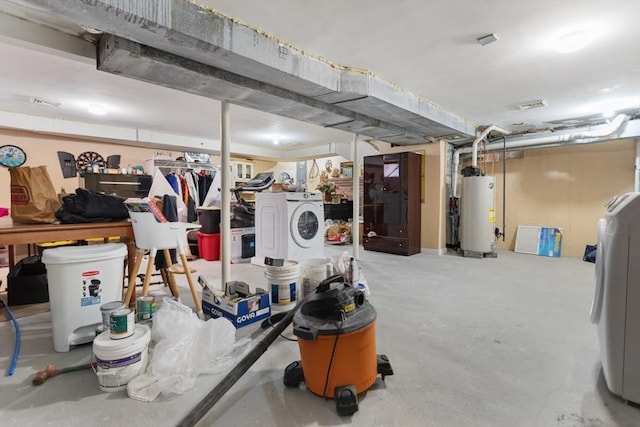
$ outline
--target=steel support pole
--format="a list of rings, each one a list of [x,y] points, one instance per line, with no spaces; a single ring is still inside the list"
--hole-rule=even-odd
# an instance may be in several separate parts
[[[352,144],[353,158],[353,167],[352,171],[353,183],[353,200],[352,207],[353,205],[352,218],[352,229],[351,233],[352,237],[352,244],[353,256],[355,260],[359,260],[360,247],[359,246],[359,222],[360,200],[360,188],[359,184],[360,178],[359,174],[360,168],[360,159],[358,143],[359,134],[353,134]]]
[[[225,283],[229,282],[230,276],[231,252],[231,237],[230,214],[231,192],[230,182],[231,178],[230,167],[229,116],[229,102],[221,101],[221,146],[220,150],[221,160],[221,228],[221,238],[222,242],[221,249],[221,289],[224,289]]]

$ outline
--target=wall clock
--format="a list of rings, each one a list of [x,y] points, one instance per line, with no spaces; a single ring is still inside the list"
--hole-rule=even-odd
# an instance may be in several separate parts
[[[0,165],[11,168],[22,166],[26,161],[27,156],[25,152],[21,148],[14,145],[4,145],[0,147]]]

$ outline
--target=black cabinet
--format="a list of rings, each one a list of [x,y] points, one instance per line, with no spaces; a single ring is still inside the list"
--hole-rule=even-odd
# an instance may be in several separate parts
[[[324,215],[325,219],[342,220],[346,222],[353,217],[353,201],[345,201],[347,202],[334,204],[332,203],[324,203]]]
[[[123,197],[147,197],[150,190],[153,178],[149,175],[133,175],[115,174],[85,173],[85,175],[79,179],[79,186],[91,191],[96,192]]]
[[[405,255],[411,255],[420,252],[421,228],[421,177],[422,155],[410,152],[370,156],[364,157],[363,214],[364,225],[363,244],[364,249]]]

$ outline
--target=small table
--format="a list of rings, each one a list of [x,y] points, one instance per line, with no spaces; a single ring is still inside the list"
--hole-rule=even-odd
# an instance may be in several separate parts
[[[129,275],[131,274],[135,260],[135,249],[133,228],[129,220],[114,222],[91,223],[73,224],[27,224],[0,225],[0,245],[7,245],[9,249],[9,267],[13,268],[15,264],[15,256],[14,245],[40,243],[64,240],[80,240],[94,238],[102,238],[107,239],[113,236],[118,236],[124,238],[127,244],[128,260],[127,266]]]

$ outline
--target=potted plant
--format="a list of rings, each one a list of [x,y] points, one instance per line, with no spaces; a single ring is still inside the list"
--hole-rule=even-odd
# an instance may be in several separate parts
[[[335,184],[326,180],[321,180],[319,184],[317,185],[316,189],[324,194],[324,202],[331,202],[333,195],[338,191],[338,186]]]

